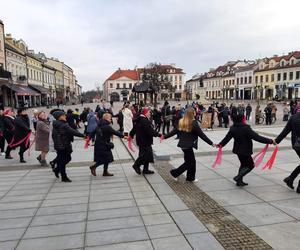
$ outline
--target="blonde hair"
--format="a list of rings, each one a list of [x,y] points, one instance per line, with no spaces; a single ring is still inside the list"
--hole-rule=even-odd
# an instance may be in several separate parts
[[[183,118],[179,120],[179,130],[185,132],[191,132],[193,127],[193,122],[195,114],[195,112],[193,108],[189,108],[185,113]]]
[[[106,120],[109,118],[109,119],[113,116],[109,113],[104,113],[102,118]]]

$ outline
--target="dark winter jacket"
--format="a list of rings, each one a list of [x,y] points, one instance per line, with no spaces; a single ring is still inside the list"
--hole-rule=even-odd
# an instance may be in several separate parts
[[[130,135],[133,139],[136,134],[136,142],[139,147],[148,147],[152,145],[153,143],[153,137],[158,137],[162,135],[160,134],[154,130],[151,123],[149,119],[141,115],[137,118],[132,130],[130,131]]]
[[[3,120],[4,130],[3,132],[4,136],[8,142],[11,142],[12,138],[14,134],[15,125],[14,124],[15,119],[11,118],[13,117],[8,116],[4,116]]]
[[[154,109],[153,114],[153,119],[155,123],[160,124],[162,123],[162,112],[156,109]]]
[[[109,122],[103,119],[100,119],[98,127],[93,131],[92,136],[96,135],[95,145],[94,150],[94,161],[98,163],[98,164],[102,164],[109,163],[113,161],[113,155],[111,150],[112,150],[113,145],[110,141],[112,136],[115,135],[121,138],[125,137],[119,132],[114,130]]]
[[[189,148],[193,148],[197,149],[198,147],[198,137],[199,137],[208,144],[213,146],[213,142],[204,134],[196,120],[194,120],[193,123],[193,127],[191,132],[187,132],[181,131],[175,128],[168,134],[164,136],[165,139],[169,138],[177,134],[179,138],[178,147],[186,149]]]
[[[240,155],[252,155],[253,153],[253,144],[252,140],[258,141],[258,142],[266,144],[272,144],[273,142],[272,140],[259,135],[255,132],[252,130],[250,126],[242,123],[235,123],[235,124],[231,126],[229,131],[225,137],[219,144],[223,147],[233,138],[234,138],[234,144],[232,152],[235,154]]]
[[[68,123],[71,128],[76,129],[77,127],[75,122],[75,118],[73,114],[74,113],[67,113],[66,118],[66,119]]]
[[[247,105],[246,110],[246,114],[249,115],[250,115],[252,111],[252,107],[249,105]]]
[[[291,136],[292,146],[294,146],[295,142],[297,137],[300,137],[300,114],[299,112],[292,116],[291,116],[285,127],[275,140],[277,144],[278,143],[280,143],[291,131],[292,133],[292,138]]]
[[[17,142],[23,139],[27,136],[30,131],[31,133],[30,125],[30,121],[28,116],[26,115],[20,115],[19,117],[18,115],[14,121],[15,130],[14,131],[14,142]]]
[[[73,128],[71,128],[67,122],[59,120],[55,120],[54,122],[53,120],[53,127],[52,136],[54,143],[54,149],[58,151],[65,151],[69,153],[73,152],[72,151],[72,147],[71,143],[73,140],[73,136],[81,137],[85,136]]]

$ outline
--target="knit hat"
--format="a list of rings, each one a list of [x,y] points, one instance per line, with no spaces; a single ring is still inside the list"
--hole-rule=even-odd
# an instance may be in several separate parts
[[[145,116],[148,112],[152,111],[148,108],[143,108],[142,112],[142,116],[143,114]]]
[[[53,117],[57,120],[58,120],[60,116],[65,115],[65,112],[63,111],[56,111],[53,113]]]

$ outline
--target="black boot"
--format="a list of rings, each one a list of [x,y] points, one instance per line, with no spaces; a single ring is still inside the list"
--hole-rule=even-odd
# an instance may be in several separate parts
[[[70,180],[67,176],[67,175],[63,176],[62,177],[62,182],[72,182],[72,180]]]
[[[288,177],[287,177],[283,180],[289,188],[294,189],[293,182],[294,181],[290,176]]]
[[[23,157],[24,156],[20,156],[20,163],[26,163],[26,162]]]
[[[298,185],[296,192],[299,193],[300,193],[300,179]]]
[[[39,155],[36,159],[41,163],[41,155]]]
[[[248,174],[248,173],[252,171],[252,169],[250,168],[242,168],[239,170],[239,174],[232,179],[235,181],[236,181],[236,185],[239,186],[245,186],[249,184],[244,182],[243,181],[243,177]]]
[[[135,171],[138,175],[141,175],[141,170],[139,166],[134,165],[132,166]]]
[[[52,170],[56,177],[57,178],[59,178],[59,170],[56,166],[56,168],[53,168]]]
[[[155,172],[151,170],[149,170],[149,163],[147,163],[146,165],[145,163],[143,170],[143,174],[154,174]]]

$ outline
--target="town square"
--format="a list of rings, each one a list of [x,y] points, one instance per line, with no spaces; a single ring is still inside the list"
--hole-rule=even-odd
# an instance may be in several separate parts
[[[299,4],[296,0],[278,1],[228,1],[227,7],[221,0],[205,1],[79,1],[19,1],[0,2],[0,250],[64,250],[129,249],[136,250],[167,249],[174,250],[197,249],[213,250],[230,249],[299,249],[300,221],[300,57],[299,36],[293,33],[299,22],[295,17]]]

